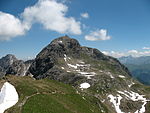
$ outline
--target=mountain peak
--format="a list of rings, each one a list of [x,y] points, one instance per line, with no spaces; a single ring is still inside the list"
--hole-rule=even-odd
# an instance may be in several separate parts
[[[50,44],[51,45],[57,45],[64,46],[66,48],[70,48],[79,47],[80,46],[79,42],[75,39],[71,38],[70,37],[66,35],[67,36],[63,36],[53,40]]]
[[[18,59],[14,56],[16,55],[11,54],[8,54],[2,58],[9,59],[16,59],[14,60]]]
[[[10,54],[7,54],[7,55],[1,58],[0,61],[1,66],[7,67],[8,65],[12,65],[14,61],[17,61],[17,59],[14,55]]]
[[[7,55],[1,58],[0,61],[0,77],[4,76],[8,74],[23,76],[25,76],[28,70],[30,65],[32,62],[32,60],[24,62],[25,61],[19,60],[15,57],[15,56],[11,54],[7,54]]]
[[[119,69],[121,74],[122,73],[125,75],[129,75],[129,73],[127,69],[122,65],[114,58],[106,56],[103,54],[97,49],[86,47],[82,47],[76,39],[71,38],[67,36],[63,36],[53,40],[48,46],[47,46],[37,55],[35,60],[31,66],[30,69],[31,74],[35,76],[34,77],[38,79],[41,78],[49,77],[55,79],[67,78],[73,80],[74,82],[76,78],[72,78],[68,76],[68,72],[72,72],[74,77],[81,77],[83,75],[78,73],[80,69],[74,70],[72,69],[71,71],[71,67],[78,68],[76,67],[83,68],[82,70],[90,71],[94,69],[96,70],[103,69],[104,66],[113,65],[107,68],[107,70],[116,70],[116,73]],[[83,66],[82,62],[87,63],[87,64]],[[65,69],[63,70],[61,69],[62,67],[65,68],[66,66],[66,71]],[[91,65],[90,66],[90,67],[87,66]],[[82,75],[81,76],[77,76],[80,75]]]

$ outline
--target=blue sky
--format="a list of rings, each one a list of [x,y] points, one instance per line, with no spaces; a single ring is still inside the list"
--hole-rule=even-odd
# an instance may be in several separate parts
[[[52,0],[2,0],[0,2],[0,57],[4,56],[9,53],[14,54],[19,58],[24,59],[28,57],[33,57],[39,53],[41,49],[51,42],[55,38],[68,34],[70,37],[75,38],[81,43],[81,45],[92,47],[98,49],[106,54],[111,55],[116,57],[128,55],[139,56],[146,55],[150,55],[150,4],[149,0],[57,0],[53,0],[54,4],[53,5]],[[47,1],[48,1],[50,7],[45,8],[45,5],[41,5]],[[52,27],[51,25],[52,23],[57,23]],[[68,19],[68,23],[63,23]],[[26,7],[28,11],[24,11]],[[36,8],[37,12],[33,12]],[[40,10],[44,9],[44,13]],[[47,16],[43,16],[45,12]],[[52,9],[54,5],[56,8]],[[59,26],[64,26],[64,30],[62,27]],[[66,11],[66,7],[68,8]],[[52,18],[55,17],[55,19]]]

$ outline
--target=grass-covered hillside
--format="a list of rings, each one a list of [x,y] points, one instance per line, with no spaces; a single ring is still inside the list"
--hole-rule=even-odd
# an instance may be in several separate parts
[[[97,103],[92,103],[94,98],[83,96],[80,95],[74,88],[69,85],[68,85],[58,82],[51,80],[46,79],[40,80],[34,80],[33,78],[29,77],[21,77],[11,76],[7,76],[5,79],[7,80],[2,79],[0,82],[0,84],[1,88],[3,84],[6,80],[8,81],[13,85],[15,86],[17,91],[19,95],[19,102],[13,107],[7,110],[5,113],[93,113],[102,113],[96,104]]]
[[[7,81],[13,85],[14,85],[19,95],[19,100],[17,104],[11,108],[4,112],[7,113],[115,113],[113,109],[113,108],[110,107],[109,98],[106,99],[106,97],[109,93],[100,92],[96,92],[100,90],[97,89],[96,91],[94,89],[96,88],[92,87],[88,89],[83,89],[83,90],[77,87],[72,87],[71,85],[58,82],[54,80],[44,79],[40,80],[36,80],[28,76],[21,77],[17,76],[6,76],[6,77],[0,80],[0,87],[2,87],[3,83]],[[138,88],[141,92],[145,93],[149,98],[148,94],[150,90],[150,87],[141,85],[139,84],[135,84],[132,86],[132,90],[136,89]],[[125,107],[121,109],[129,108],[127,107],[132,107],[132,109],[135,109],[133,108],[139,104],[133,105],[132,102],[134,101],[128,101],[128,106],[123,106]],[[149,113],[149,108],[150,104],[149,102],[145,105],[147,111],[144,113]],[[121,102],[125,102],[123,99]],[[115,91],[114,93],[112,92],[115,96]],[[139,110],[141,106],[140,104],[139,108]]]

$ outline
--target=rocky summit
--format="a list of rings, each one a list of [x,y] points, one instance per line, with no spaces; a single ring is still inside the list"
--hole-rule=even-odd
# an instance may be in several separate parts
[[[58,38],[54,40],[41,51],[36,57],[33,61],[26,61],[26,62],[18,60],[13,56],[10,58],[9,54],[9,58],[5,57],[0,60],[0,64],[3,64],[2,60],[6,59],[8,62],[7,66],[1,65],[1,70],[5,70],[5,74],[20,75],[32,75],[36,79],[49,79],[69,84],[75,89],[76,93],[81,96],[83,100],[87,102],[88,104],[91,103],[98,108],[95,112],[93,108],[86,108],[92,113],[150,113],[150,92],[149,94],[150,88],[144,85],[133,79],[130,73],[127,68],[123,65],[116,59],[112,57],[105,55],[97,49],[81,46],[77,40],[67,36],[63,36]],[[48,84],[44,85],[44,81],[36,91],[42,90],[40,89],[45,86],[51,88],[51,86],[47,86]],[[46,92],[44,87],[44,94],[48,94],[50,91]],[[7,60],[12,58],[14,60]],[[81,113],[87,113],[85,112],[78,112]],[[18,71],[22,69],[24,71]],[[67,106],[67,102],[66,104],[63,106]],[[35,81],[31,82],[34,84]],[[35,93],[40,94],[41,92]],[[66,94],[60,92],[64,95]],[[58,100],[63,100],[62,98]],[[34,96],[35,94],[31,95]],[[54,92],[51,93],[54,94]]]
[[[70,38],[67,36],[63,36],[65,37],[61,37],[54,40],[39,53],[29,69],[32,74],[33,74],[35,78],[39,79],[48,77],[57,80],[64,82],[75,82],[78,78],[82,79],[86,78],[87,79],[91,78],[93,80],[100,76],[96,76],[94,75],[98,75],[103,72],[100,71],[113,71],[116,73],[121,74],[121,72],[125,76],[130,76],[130,74],[127,68],[123,65],[116,59],[105,55],[99,51],[99,50],[87,47],[80,46],[79,42],[75,39]],[[75,77],[76,79],[72,79],[72,77]],[[65,79],[67,81],[61,80],[65,78]]]

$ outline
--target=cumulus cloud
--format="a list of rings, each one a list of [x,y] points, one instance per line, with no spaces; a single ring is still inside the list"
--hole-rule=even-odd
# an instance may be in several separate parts
[[[109,56],[114,56],[112,57],[118,58],[124,56],[126,56],[126,54],[122,52],[109,51],[102,51],[102,53]]]
[[[19,19],[10,14],[6,13],[0,11],[0,40],[9,40],[14,37],[21,35],[24,35],[26,30],[27,30],[26,26],[23,24],[22,23]]]
[[[58,0],[61,1],[63,3],[71,3],[71,0]]]
[[[150,51],[148,50],[144,51],[140,51],[134,50],[136,51],[131,50],[133,51],[128,51],[128,55],[129,54],[135,57],[146,56],[150,56]]]
[[[80,22],[75,20],[75,18],[71,17],[66,17],[66,14],[68,10],[68,7],[62,3],[59,3],[54,0],[39,0],[38,3],[37,3],[33,6],[25,8],[24,13],[23,11],[22,15],[24,19],[24,22],[29,24],[30,25],[34,23],[39,23],[43,25],[45,29],[55,31],[61,33],[69,33],[77,35],[81,34],[82,31],[81,30]]]
[[[146,50],[150,50],[150,47],[143,47],[142,49]]]
[[[117,58],[125,56],[129,56],[130,55],[134,57],[146,56],[150,56],[150,50],[144,51],[132,50],[128,50],[130,51],[123,52],[109,51],[102,51],[103,54],[115,57]]]
[[[0,40],[9,40],[14,37],[23,35],[27,32],[26,31],[30,30],[30,29],[34,23],[37,23],[42,24],[45,29],[53,31],[60,33],[68,33],[72,34],[79,35],[82,33],[81,28],[81,24],[80,22],[75,20],[75,18],[71,17],[67,17],[66,14],[68,12],[68,8],[65,4],[61,3],[59,3],[55,0],[39,0],[36,4],[30,7],[25,8],[24,12],[22,13],[20,18],[18,18],[10,14],[6,13],[0,11]]]
[[[85,36],[85,39],[91,41],[103,40],[107,40],[111,39],[111,36],[107,35],[107,30],[105,29],[101,29],[96,31],[90,33],[90,34]]]
[[[129,50],[128,53],[135,54],[139,53],[138,52],[137,50]]]
[[[80,14],[82,18],[87,18],[85,19],[89,18],[89,14],[87,13],[82,13]]]

